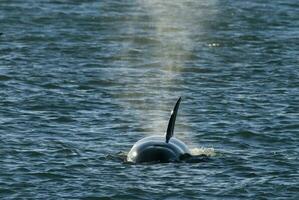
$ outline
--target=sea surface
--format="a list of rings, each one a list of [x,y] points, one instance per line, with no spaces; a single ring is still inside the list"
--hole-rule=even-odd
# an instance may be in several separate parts
[[[0,199],[113,199],[117,200],[154,199],[180,200],[197,199],[207,200],[222,199],[280,199],[299,200],[299,0],[247,0],[242,1],[228,0],[6,0],[0,0]],[[135,142],[148,135],[164,135],[171,110],[180,95],[182,99],[176,123],[175,136],[185,142],[195,154],[206,154],[211,158],[206,162],[192,163],[144,164],[140,165],[128,164],[122,160]]]

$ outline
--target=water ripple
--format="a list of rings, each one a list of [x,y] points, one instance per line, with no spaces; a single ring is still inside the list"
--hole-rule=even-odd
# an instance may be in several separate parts
[[[298,112],[298,27],[298,3],[293,0],[270,2],[252,1],[248,2],[218,1],[180,1],[140,0],[118,1],[34,1],[18,2],[2,0],[0,4],[0,158],[0,197],[4,199],[192,199],[298,199],[298,152]],[[123,162],[125,155],[136,141],[147,135],[164,134],[170,111],[178,96],[184,97],[176,123],[176,136],[186,142],[196,154],[206,153],[212,157],[208,162],[147,165],[131,165]]]

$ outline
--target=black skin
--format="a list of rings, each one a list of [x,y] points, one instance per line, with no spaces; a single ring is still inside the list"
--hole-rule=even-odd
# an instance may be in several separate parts
[[[173,162],[182,163],[198,163],[207,162],[211,160],[211,158],[209,156],[205,155],[192,156],[192,155],[186,153],[181,155],[179,160]],[[127,161],[127,159],[125,155],[124,155],[120,157],[119,156],[119,160],[127,164],[134,164],[132,163]],[[153,162],[149,162],[139,163],[140,164],[153,164],[166,163],[168,162],[155,161],[151,161]]]
[[[207,162],[211,160],[211,159],[209,156],[205,155],[191,155],[187,153],[185,154],[183,154],[180,156],[178,161],[175,162],[180,163],[198,163]],[[125,164],[135,164],[137,163],[128,162],[127,159],[127,153],[125,152],[119,152],[115,154],[110,154],[106,155],[103,159],[113,161],[119,162],[123,162]],[[158,164],[162,162],[156,161],[152,161],[154,162],[138,163],[141,164],[146,164],[144,165],[151,164]]]
[[[183,162],[190,163],[195,163],[206,162],[210,160],[210,157],[206,155],[203,155],[193,156],[189,154],[184,154],[180,156],[180,160]]]

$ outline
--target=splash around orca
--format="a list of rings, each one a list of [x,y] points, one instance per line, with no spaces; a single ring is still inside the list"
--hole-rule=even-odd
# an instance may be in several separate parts
[[[181,101],[181,96],[177,101],[173,110],[170,118],[165,136],[152,136],[146,137],[136,142],[131,149],[127,156],[127,162],[134,163],[158,163],[179,162],[191,158],[192,156],[190,151],[186,144],[180,140],[174,137],[174,130],[175,122],[179,106]]]

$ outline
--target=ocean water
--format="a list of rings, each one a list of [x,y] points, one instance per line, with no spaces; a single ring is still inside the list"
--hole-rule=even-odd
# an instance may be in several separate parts
[[[205,199],[299,199],[299,53],[299,2],[295,0],[260,1],[206,0],[119,0],[38,0],[0,0],[0,199],[7,199]],[[121,159],[136,141],[146,136],[157,134],[164,134],[173,104],[179,96],[183,98],[177,118],[175,136],[185,142],[196,154],[203,153],[210,155],[209,162],[193,163],[177,163],[146,165],[135,165],[124,163]]]

